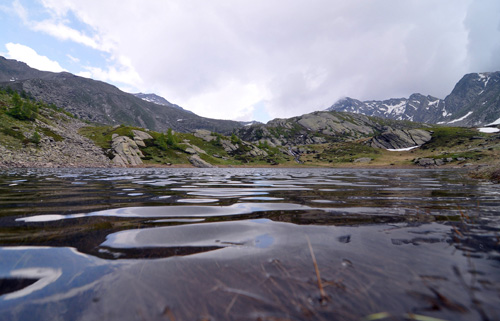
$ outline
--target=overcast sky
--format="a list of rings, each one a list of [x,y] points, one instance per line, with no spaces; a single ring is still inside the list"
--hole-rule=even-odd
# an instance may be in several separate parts
[[[128,92],[156,93],[185,108],[205,117],[241,120],[267,120],[277,117],[289,117],[327,108],[340,98],[347,96],[363,100],[406,97],[415,92],[444,98],[466,72],[500,71],[500,1],[496,0],[345,0],[84,0],[3,0],[0,5],[0,55],[25,62],[37,69],[53,71],[68,71],[82,76],[109,82]]]

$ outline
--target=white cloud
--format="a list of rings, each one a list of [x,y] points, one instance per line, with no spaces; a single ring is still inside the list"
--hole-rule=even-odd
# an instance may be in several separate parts
[[[97,80],[102,80],[100,81],[115,83],[138,86],[142,83],[142,80],[138,73],[133,70],[133,69],[123,65],[112,65],[105,69],[100,68],[96,67],[87,66],[83,67],[85,70],[77,74],[80,76]]]
[[[8,43],[4,46],[6,46],[7,52],[6,54],[7,58],[23,61],[31,67],[37,69],[47,71],[58,72],[67,71],[60,66],[58,62],[51,60],[47,57],[42,55],[39,55],[36,51],[29,47],[21,44]]]
[[[144,92],[156,92],[169,100],[204,116],[223,118],[240,118],[252,114],[255,102],[266,101],[266,111],[274,117],[287,117],[328,107],[341,97],[348,96],[360,99],[379,99],[404,96],[419,92],[444,98],[464,73],[499,67],[497,58],[500,49],[498,1],[450,0],[437,2],[433,0],[375,0],[371,1],[293,0],[214,1],[196,0],[147,1],[129,0],[42,0],[43,6],[53,14],[50,19],[31,24],[33,28],[62,40],[72,41],[109,54],[109,68],[85,68],[85,74],[106,81],[122,81]],[[70,26],[70,15],[89,27],[85,32]]]
[[[55,37],[60,40],[67,41],[67,40],[75,42],[94,49],[107,52],[111,51],[111,43],[106,44],[101,41],[96,37],[90,37],[79,31],[69,27],[64,24],[64,23],[51,20],[44,20],[40,22],[31,22],[30,24],[32,29],[36,31],[40,31]]]

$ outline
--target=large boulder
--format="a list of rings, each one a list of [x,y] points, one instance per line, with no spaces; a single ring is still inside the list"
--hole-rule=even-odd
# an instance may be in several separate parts
[[[153,139],[153,137],[149,134],[143,131],[136,130],[132,130],[134,141],[138,146],[142,147],[146,147],[146,145],[144,142],[144,140]]]
[[[202,129],[198,129],[197,131],[196,129],[193,133],[194,136],[202,139],[208,142],[212,141],[217,139],[217,137],[212,135],[210,131]]]
[[[200,156],[196,154],[189,157],[189,160],[193,166],[201,168],[212,168],[217,167],[210,164],[199,157]]]
[[[372,138],[371,141],[371,146],[376,148],[393,149],[402,149],[411,147],[420,146],[428,141],[432,138],[432,134],[428,131],[419,129],[403,130],[390,128],[386,128],[386,130],[381,134]]]
[[[112,150],[115,156],[112,160],[114,165],[122,167],[132,165],[130,166],[135,166],[143,164],[141,157],[144,157],[138,146],[136,142],[128,137],[124,136],[115,136],[112,140]]]

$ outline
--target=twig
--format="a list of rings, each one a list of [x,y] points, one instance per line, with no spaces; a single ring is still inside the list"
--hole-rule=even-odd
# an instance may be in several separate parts
[[[321,299],[322,302],[326,301],[327,299],[326,293],[324,291],[320,275],[320,273],[315,256],[313,250],[309,237],[306,234],[306,239],[308,243],[309,248],[314,266],[317,278],[319,290],[320,291]]]

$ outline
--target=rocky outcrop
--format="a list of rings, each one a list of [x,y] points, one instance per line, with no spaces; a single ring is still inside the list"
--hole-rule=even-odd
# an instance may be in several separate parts
[[[419,129],[403,130],[388,128],[383,133],[377,136],[372,138],[370,145],[375,148],[394,149],[400,149],[418,146],[422,145],[427,142],[432,138],[432,134],[428,131]]]
[[[140,147],[146,147],[146,145],[144,141],[145,140],[153,139],[153,137],[149,134],[143,131],[136,130],[132,130],[133,135],[135,143]]]
[[[268,156],[268,153],[265,151],[255,146],[255,145],[244,142],[241,143],[245,146],[246,146],[247,149],[250,149],[246,154],[252,157],[264,157]]]
[[[426,126],[421,124],[374,118],[359,114],[336,112],[316,112],[288,119],[276,119],[265,125],[260,124],[256,125],[248,126],[239,130],[238,134],[243,140],[253,142],[251,143],[266,142],[272,143],[275,146],[283,146],[287,147],[292,146],[316,144],[323,144],[328,142],[347,141],[351,141],[369,138],[379,132],[388,132],[386,136],[392,131],[396,132],[393,138],[401,140],[403,136],[411,136],[407,139],[418,141],[410,146],[421,144],[427,140],[428,136],[426,131],[412,130],[416,128]],[[409,144],[402,141],[394,144],[408,147]],[[377,147],[388,148],[387,144],[380,143]],[[403,135],[402,131],[408,132]],[[407,133],[411,130],[411,134]]]
[[[124,167],[129,166],[135,166],[143,164],[141,157],[144,157],[137,144],[135,141],[126,136],[113,135],[112,142],[112,149],[114,156],[112,160],[113,164],[116,166]]]
[[[195,130],[193,133],[194,136],[202,139],[205,141],[209,142],[217,139],[217,137],[212,135],[211,131],[200,129],[199,130]]]
[[[201,159],[199,155],[196,154],[189,157],[189,160],[192,165],[199,168],[213,168],[217,166],[215,166],[210,164],[202,159]]]

